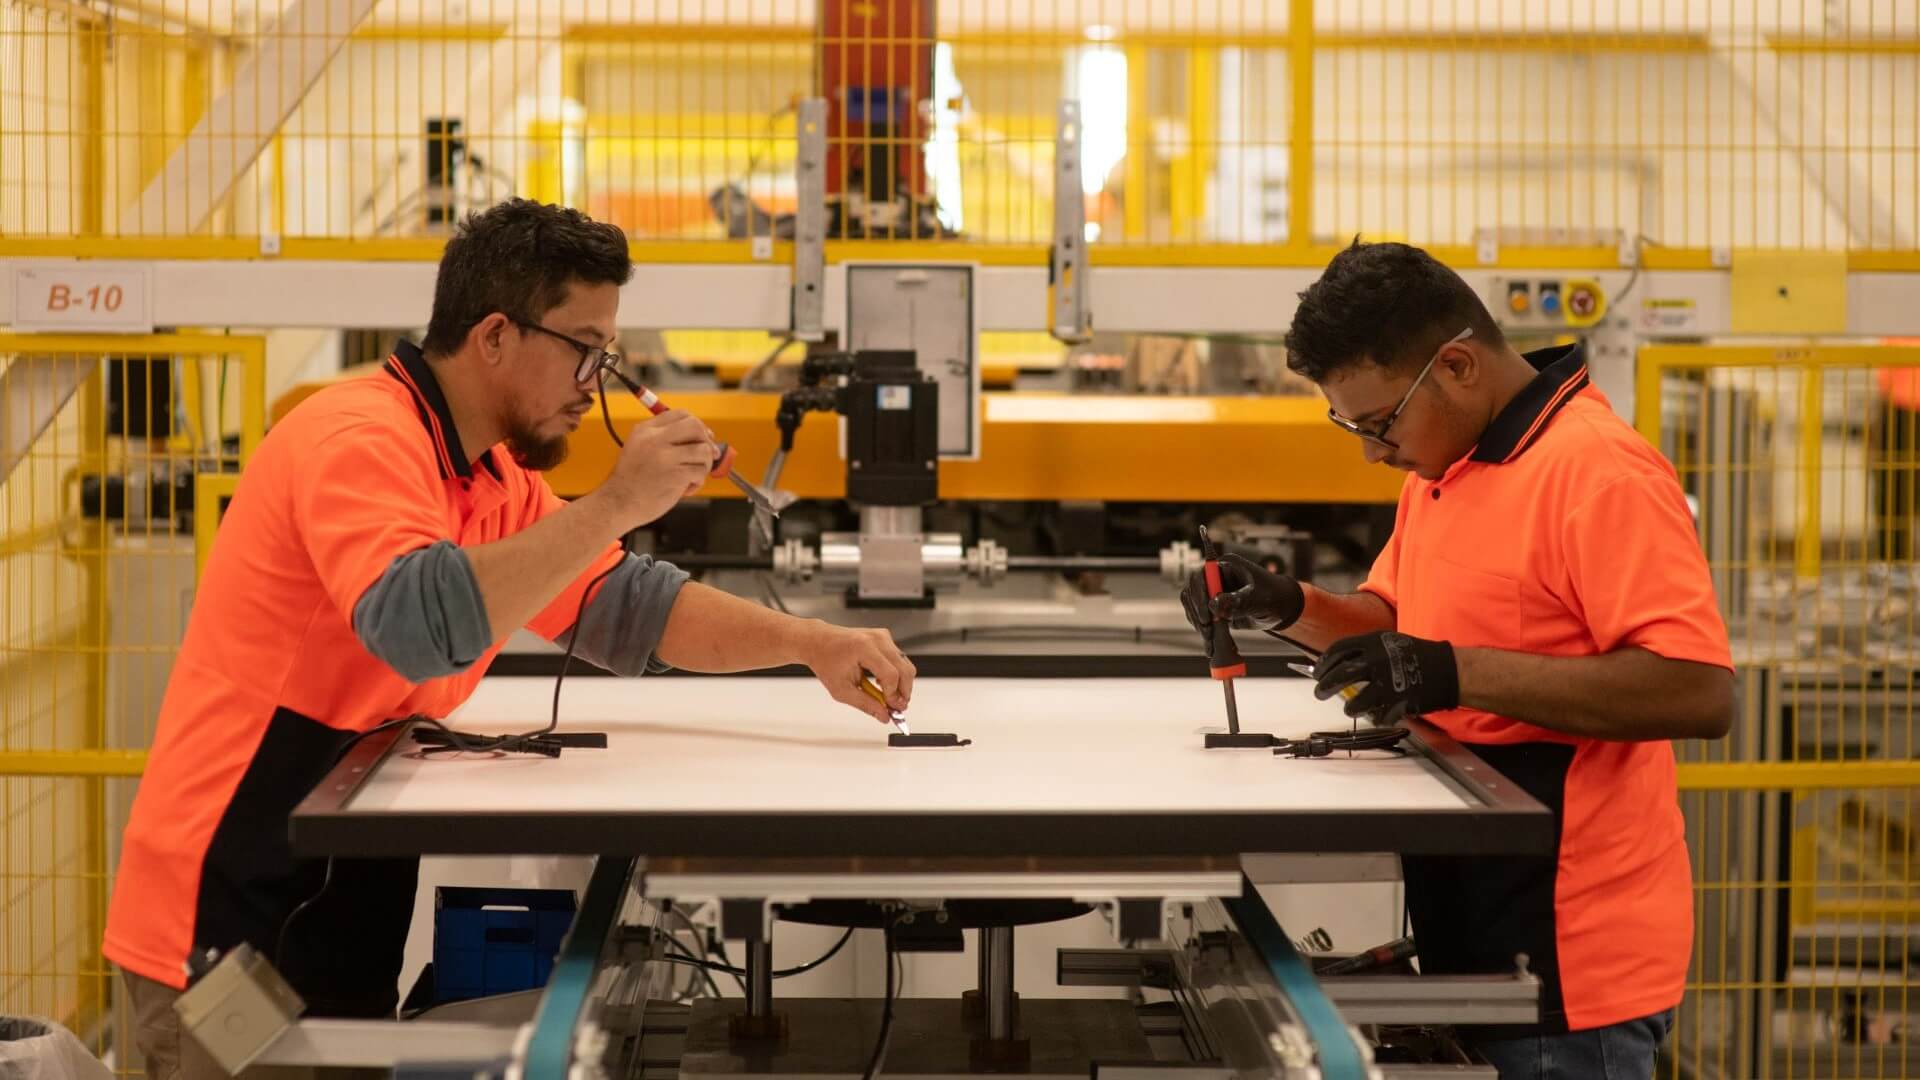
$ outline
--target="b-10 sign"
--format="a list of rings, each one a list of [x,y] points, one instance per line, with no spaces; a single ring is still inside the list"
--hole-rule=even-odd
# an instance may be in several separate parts
[[[67,262],[16,263],[13,293],[13,327],[24,332],[152,333],[152,308],[151,267],[139,264]]]

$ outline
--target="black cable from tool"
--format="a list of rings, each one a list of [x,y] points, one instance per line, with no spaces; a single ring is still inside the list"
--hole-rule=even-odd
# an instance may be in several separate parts
[[[553,734],[558,726],[559,708],[564,680],[574,655],[585,609],[596,587],[623,563],[617,561],[592,579],[582,593],[560,669],[556,676],[549,723],[542,728],[517,734],[493,736],[456,731],[436,721],[428,721],[432,728],[412,732],[414,740],[426,748],[426,752],[501,753],[518,753],[557,757],[567,742]]]
[[[720,990],[710,973],[714,968],[713,963],[697,956],[669,934],[662,940],[678,956],[658,957],[661,962],[692,967],[698,970],[701,977],[705,982],[713,998],[718,999],[722,997]]]
[[[599,373],[599,403],[604,425],[609,436],[618,448],[624,448],[624,443],[615,430],[611,422],[605,386],[606,382],[606,372],[603,367]]]
[[[850,939],[854,929],[848,928],[833,946],[825,953],[813,960],[788,969],[777,969],[770,974],[772,979],[783,979],[806,973],[824,964],[837,955]],[[743,969],[737,969],[729,965],[722,965],[721,970],[744,977],[746,973]]]
[[[1318,651],[1314,650],[1291,638],[1282,632],[1264,627],[1262,632],[1275,639],[1292,646],[1300,651],[1310,659],[1317,661],[1320,655]]]
[[[284,954],[288,932],[297,917],[324,895],[330,885],[333,872],[334,862],[332,857],[328,857],[324,876],[320,887],[311,895],[290,911],[283,920],[277,937],[272,962],[275,968],[283,970]]]
[[[669,902],[661,908],[664,913],[678,920],[685,928],[700,950],[697,958],[703,962],[713,961],[725,965],[726,958],[722,950],[718,961],[714,961],[714,954],[719,947],[710,931],[704,934],[680,908]],[[738,974],[731,975],[739,988],[742,997],[748,996],[746,984],[743,978]]]
[[[460,744],[466,737],[447,728],[437,720],[416,715],[387,721],[351,736],[335,751],[332,764],[337,764],[360,741],[377,733],[407,724],[421,724],[440,729],[449,744]],[[283,918],[276,939],[272,961],[276,968],[282,966],[287,936],[296,919],[321,898],[330,887],[334,866],[333,857],[328,857],[322,882],[316,891],[298,904]]]
[[[1327,735],[1335,740],[1334,749],[1345,749],[1349,754],[1362,749],[1384,749],[1399,753],[1406,752],[1397,743],[1407,735],[1404,728],[1380,728],[1368,733],[1361,732],[1359,725],[1361,716],[1355,714],[1352,718],[1352,726],[1348,733],[1316,733]],[[1323,654],[1272,629],[1266,629],[1265,633],[1298,649],[1312,661],[1317,670]],[[1309,749],[1275,749],[1276,754],[1285,753],[1295,757],[1324,756],[1324,752],[1310,746],[1310,740],[1301,741],[1303,745],[1309,745]],[[1377,741],[1384,740],[1395,731],[1400,733],[1381,745],[1374,745]],[[1368,714],[1370,724],[1373,718]]]
[[[427,720],[430,729],[413,731],[413,738],[429,752],[500,753],[521,753],[557,757],[567,742],[554,734],[558,726],[560,701],[564,682],[574,656],[585,610],[596,588],[625,561],[621,558],[593,578],[582,592],[560,669],[556,676],[549,723],[543,728],[517,734],[493,736],[456,731],[436,721]]]
[[[680,946],[670,929],[665,926],[665,917],[670,914],[680,914],[669,903],[659,909],[652,926],[653,938],[656,942],[663,939],[677,951],[685,955],[691,955],[690,950]],[[701,982],[704,981],[713,998],[717,1000],[721,996],[717,985],[709,972],[702,969],[694,972],[695,977],[690,983],[684,994],[676,993],[674,1001],[691,1000],[699,991]],[[696,946],[701,944],[699,933],[682,914],[679,919],[687,928]],[[672,982],[671,975],[668,982],[671,988]]]
[[[694,970],[696,976],[691,986],[697,990],[703,980],[712,998],[718,999],[722,996],[717,985],[710,975],[710,963],[695,958],[681,945],[672,942],[669,946],[675,955],[655,956],[653,960],[660,963],[690,968]],[[690,992],[685,996],[692,996]]]
[[[390,720],[353,735],[335,753],[336,764],[359,741],[381,731],[409,723],[422,725],[412,733],[415,742],[426,748],[426,752],[499,753],[530,753],[557,758],[564,743],[551,735],[558,727],[559,707],[563,683],[575,651],[584,612],[595,587],[622,564],[618,561],[594,578],[583,592],[559,673],[556,677],[550,720],[544,728],[516,735],[496,736],[460,732],[435,719],[418,715]],[[298,917],[323,896],[331,882],[334,861],[329,856],[321,887],[285,915],[276,938],[273,964],[281,967],[288,932]],[[601,375],[600,409],[609,435],[617,446],[625,446],[612,426],[606,401],[604,368]]]
[[[544,728],[512,735],[493,736],[454,731],[443,724],[433,723],[433,730],[416,730],[412,737],[430,752],[501,753],[521,753],[557,757],[567,742],[553,736],[558,726],[560,704],[564,681],[575,653],[585,610],[596,588],[624,562],[624,556],[591,580],[581,595],[572,629],[559,671],[556,676],[549,722]],[[600,369],[600,407],[607,432],[618,448],[625,446],[612,425],[604,382],[609,368]]]
[[[882,1021],[874,1049],[863,1074],[862,1080],[873,1080],[877,1076],[887,1048],[893,1019],[897,983],[895,978],[893,924],[889,924],[883,931],[885,947],[886,981]]]
[[[774,979],[783,979],[799,975],[815,969],[829,961],[842,950],[853,934],[853,929],[849,927],[829,950],[815,959],[791,968],[775,970],[770,976]],[[688,953],[688,963],[701,967],[709,971],[716,971],[743,979],[747,974],[746,970],[721,961],[696,958]]]
[[[429,752],[494,753],[526,753],[557,758],[566,741],[553,735],[558,726],[560,700],[565,678],[574,655],[585,609],[597,586],[623,563],[621,559],[594,578],[583,591],[555,685],[549,723],[543,728],[512,735],[484,735],[458,731],[435,719],[417,715],[388,721],[353,736],[336,753],[336,762],[357,742],[373,734],[402,724],[415,723],[423,726],[412,733],[414,740]],[[624,443],[614,430],[606,401],[605,378],[608,368],[600,369],[600,407],[608,433],[617,446],[624,447]],[[317,893],[292,912],[283,923],[282,936],[292,917],[318,897]]]

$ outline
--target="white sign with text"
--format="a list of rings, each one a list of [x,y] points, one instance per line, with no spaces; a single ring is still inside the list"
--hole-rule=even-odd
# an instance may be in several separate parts
[[[15,265],[12,328],[22,332],[123,333],[136,334],[152,333],[152,268],[148,265],[75,262],[23,262]]]

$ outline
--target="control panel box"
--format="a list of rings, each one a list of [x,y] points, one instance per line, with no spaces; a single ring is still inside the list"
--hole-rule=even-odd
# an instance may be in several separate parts
[[[1594,279],[1545,276],[1496,276],[1491,279],[1485,300],[1496,321],[1503,326],[1527,329],[1577,329],[1596,325],[1607,312],[1606,294]]]

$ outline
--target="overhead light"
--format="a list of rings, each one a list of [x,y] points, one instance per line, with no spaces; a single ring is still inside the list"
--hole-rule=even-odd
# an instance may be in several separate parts
[[[1069,70],[1069,96],[1081,102],[1082,172],[1083,193],[1091,195],[1104,190],[1107,175],[1126,155],[1128,148],[1128,66],[1124,51],[1092,46],[1079,47]],[[1127,192],[1129,198],[1139,198],[1134,192]]]
[[[1114,40],[1119,36],[1117,31],[1114,27],[1104,24],[1094,24],[1085,28],[1085,35],[1088,40],[1098,42],[1105,42]]]

